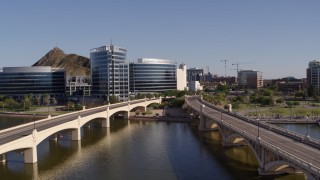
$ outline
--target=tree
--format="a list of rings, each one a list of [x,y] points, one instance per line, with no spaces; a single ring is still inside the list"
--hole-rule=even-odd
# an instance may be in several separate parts
[[[24,99],[23,100],[24,106],[31,107],[32,105],[32,99],[33,95],[31,94],[26,94],[28,95],[24,95]]]
[[[6,98],[4,102],[6,106],[10,108],[11,109],[13,109],[18,108],[19,104],[20,103],[16,102],[13,98]]]
[[[144,116],[146,115],[146,112],[144,112],[140,113]]]
[[[311,85],[307,90],[307,93],[309,97],[316,97],[318,93],[317,92],[317,88],[316,90],[315,86]]]
[[[74,103],[73,103],[70,101],[69,100],[66,104],[68,112],[70,108],[73,107],[74,107]]]
[[[115,95],[111,95],[113,96],[109,96],[109,100],[110,104],[118,103],[119,101],[117,96]]]
[[[38,107],[39,106],[41,105],[41,95],[37,95],[35,98],[35,105],[36,103]]]
[[[138,111],[134,113],[138,116],[140,115],[140,112],[139,113]]]
[[[58,102],[57,101],[55,97],[52,98],[52,103],[53,105],[57,105]]]
[[[49,94],[45,94],[43,97],[43,103],[47,106],[49,106],[50,102],[50,95]]]
[[[283,103],[284,102],[284,98],[278,98],[277,100],[276,98],[276,103],[279,104]]]

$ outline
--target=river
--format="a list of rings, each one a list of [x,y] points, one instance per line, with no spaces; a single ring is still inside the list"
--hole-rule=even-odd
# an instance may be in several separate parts
[[[300,179],[304,179],[304,175],[263,176],[259,176],[257,170],[258,166],[254,156],[248,146],[234,147],[223,147],[221,144],[221,136],[219,132],[213,132],[199,133],[197,129],[188,124],[182,123],[151,122],[119,120],[113,120],[111,123],[111,128],[100,128],[98,123],[92,123],[90,128],[86,127],[82,128],[82,141],[71,141],[70,133],[65,132],[57,142],[48,140],[43,141],[38,147],[38,163],[34,164],[24,164],[22,154],[18,152],[14,152],[8,153],[8,162],[5,164],[0,164],[0,179],[68,179],[185,179]],[[6,123],[0,123],[2,125]]]

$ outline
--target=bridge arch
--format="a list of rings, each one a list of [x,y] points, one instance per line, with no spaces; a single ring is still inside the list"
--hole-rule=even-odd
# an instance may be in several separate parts
[[[246,142],[245,138],[244,138],[240,135],[238,133],[234,133],[226,137],[225,142],[225,143],[229,144],[238,145],[246,145],[250,143]]]
[[[220,129],[219,125],[216,121],[209,118],[208,117],[205,125],[207,129],[208,128],[214,130],[219,130]]]

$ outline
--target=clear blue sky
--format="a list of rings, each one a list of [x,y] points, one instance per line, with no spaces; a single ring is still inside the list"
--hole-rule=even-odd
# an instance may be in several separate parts
[[[22,1],[18,0],[2,0],[0,7],[0,67],[13,66],[30,66],[56,45],[67,53],[74,53],[89,57],[89,50],[93,48],[108,44],[113,40],[113,44],[123,47],[128,50],[127,59],[131,61],[141,57],[158,58],[168,59],[187,64],[188,67],[204,68],[208,65],[213,74],[224,75],[224,64],[220,59],[228,59],[227,69],[236,69],[232,64],[237,62],[246,64],[240,64],[240,69],[252,69],[262,71],[265,78],[277,78],[289,76],[300,78],[305,77],[305,72],[309,61],[320,58],[320,0],[219,0],[202,0],[192,1],[182,0],[178,1],[170,0],[100,0],[55,0],[51,1],[35,0]],[[236,75],[235,70],[228,70],[227,75]]]

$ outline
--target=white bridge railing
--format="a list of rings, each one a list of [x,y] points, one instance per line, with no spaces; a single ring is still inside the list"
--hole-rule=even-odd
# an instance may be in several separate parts
[[[320,148],[320,140],[314,138],[308,137],[299,133],[295,132],[289,130],[269,123],[263,122],[260,121],[255,119],[251,119],[247,117],[243,116],[239,114],[233,113],[228,112],[209,103],[203,100],[199,99],[202,103],[209,107],[221,112],[221,111],[224,113],[234,117],[251,123],[257,125],[259,124],[259,126],[274,132],[285,135],[285,136],[290,137],[305,143],[306,144],[319,148]]]
[[[256,141],[260,141],[258,143],[267,149],[282,157],[291,163],[312,174],[317,174],[315,175],[320,176],[320,167],[318,167],[309,162],[306,161],[289,153],[284,150],[269,143],[261,139],[257,140],[257,137],[243,130],[224,121],[218,117],[217,117],[205,112],[203,112],[205,116],[206,116],[214,120],[220,124],[231,129],[235,132],[250,140]],[[187,104],[197,111],[200,111],[200,107],[196,107],[196,106],[188,102],[187,98],[186,100]]]

